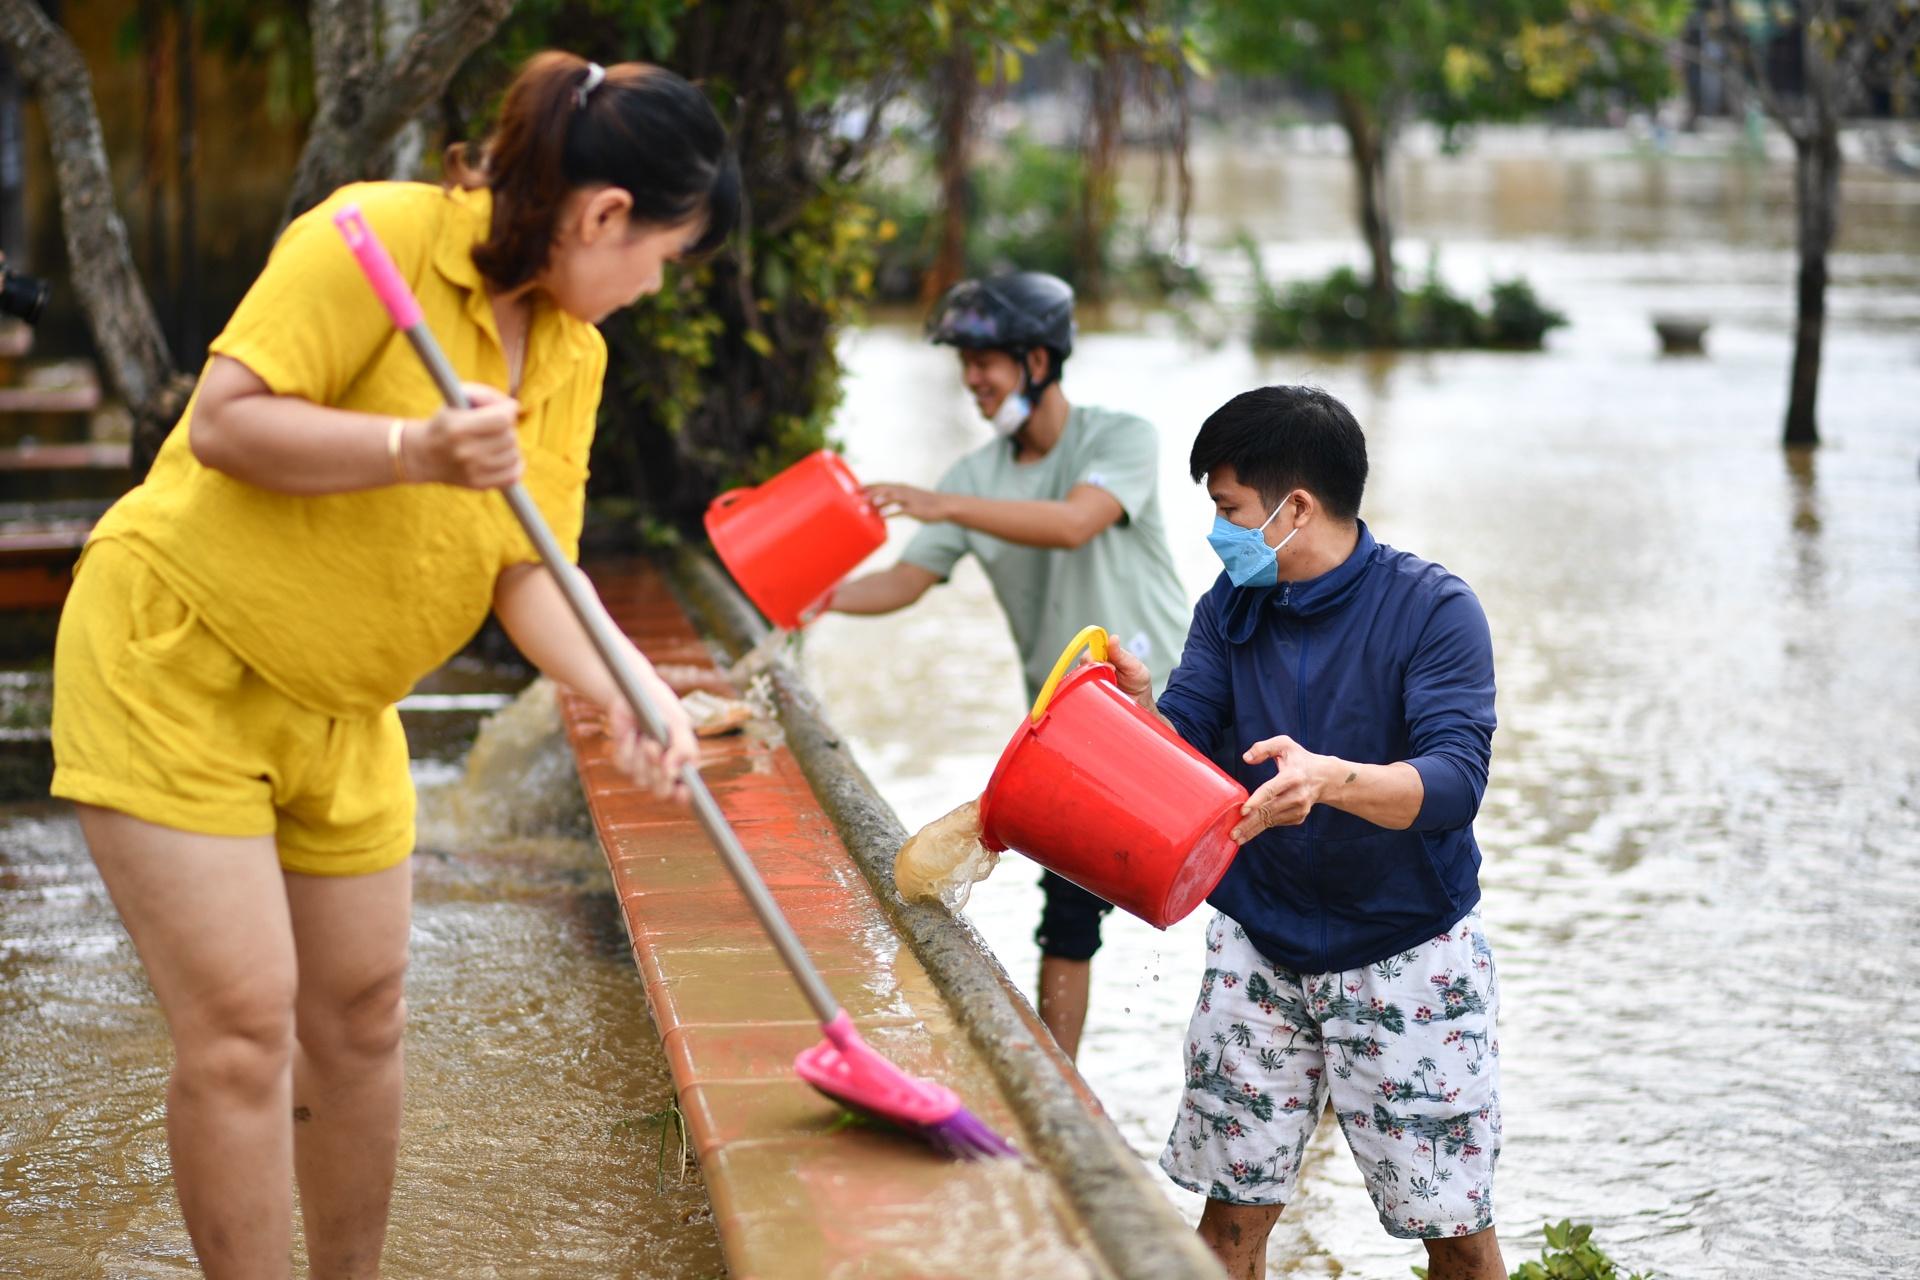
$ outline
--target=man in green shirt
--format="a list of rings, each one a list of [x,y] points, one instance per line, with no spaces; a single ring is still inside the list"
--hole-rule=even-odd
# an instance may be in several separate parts
[[[925,523],[894,567],[841,585],[828,607],[849,614],[886,614],[916,601],[969,553],[979,558],[1014,634],[1031,702],[1072,636],[1089,624],[1105,625],[1129,652],[1157,655],[1148,665],[1162,684],[1179,660],[1189,613],[1165,539],[1158,495],[1159,449],[1155,428],[1137,415],[1069,405],[1061,386],[1061,369],[1074,344],[1073,292],[1063,280],[1040,273],[1019,273],[959,284],[944,297],[929,323],[930,340],[958,348],[964,383],[997,437],[950,467],[934,492],[895,483],[869,486],[868,494],[885,514],[903,514]],[[1088,1004],[1090,966],[1108,903],[1048,871],[1041,877],[1046,903],[1036,938],[1041,951],[1040,1015],[1069,1057],[1076,1054]]]

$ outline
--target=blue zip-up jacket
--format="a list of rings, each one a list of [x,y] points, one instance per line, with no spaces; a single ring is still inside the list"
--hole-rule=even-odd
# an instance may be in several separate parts
[[[1495,725],[1495,688],[1489,628],[1478,600],[1466,583],[1437,565],[1377,542],[1361,521],[1357,546],[1344,563],[1316,579],[1264,588],[1236,588],[1224,573],[1196,606],[1185,650],[1157,706],[1187,741],[1211,756],[1251,791],[1274,775],[1272,761],[1249,766],[1240,757],[1255,742],[1285,734],[1309,751],[1364,763],[1408,762],[1421,774],[1425,798],[1410,830],[1392,831],[1323,804],[1315,806],[1302,826],[1270,828],[1245,845],[1208,901],[1241,925],[1263,956],[1303,974],[1362,968],[1446,931],[1478,903],[1480,854],[1471,826],[1484,792]]]

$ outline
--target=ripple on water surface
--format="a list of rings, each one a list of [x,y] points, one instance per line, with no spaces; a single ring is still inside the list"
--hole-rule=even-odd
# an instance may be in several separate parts
[[[1920,920],[1920,504],[1917,458],[1920,189],[1850,168],[1846,238],[1835,260],[1817,455],[1785,455],[1777,444],[1791,339],[1790,169],[1580,153],[1410,159],[1404,260],[1438,248],[1442,273],[1464,285],[1521,271],[1574,320],[1539,356],[1479,353],[1351,358],[1194,347],[1165,328],[1080,334],[1066,386],[1074,400],[1140,411],[1161,431],[1160,495],[1176,565],[1193,597],[1220,571],[1203,540],[1212,510],[1184,471],[1193,431],[1228,395],[1261,383],[1310,380],[1348,401],[1368,432],[1372,471],[1364,513],[1377,537],[1456,569],[1480,594],[1496,639],[1501,725],[1481,820],[1485,920],[1501,966],[1505,1138],[1497,1192],[1510,1265],[1534,1252],[1542,1220],[1585,1219],[1620,1261],[1682,1277],[1816,1274],[1858,1280],[1920,1274],[1908,1194],[1920,1180],[1920,1047],[1913,979]],[[913,609],[886,619],[824,618],[808,630],[803,660],[831,715],[911,831],[979,792],[1021,713],[1020,679],[1005,626],[982,574],[968,562]],[[1107,922],[1081,1067],[1137,1151],[1152,1160],[1173,1119],[1202,940],[1198,918],[1163,933],[1119,916]],[[959,389],[952,358],[906,328],[877,327],[848,346],[847,458],[863,480],[929,484],[987,436]],[[1231,148],[1196,159],[1199,223],[1251,229],[1279,278],[1355,257],[1342,194],[1344,159]],[[1274,1273],[1402,1279],[1421,1251],[1383,1236],[1343,1144],[1323,1125],[1271,1253]],[[1015,978],[1032,990],[1039,897],[1031,866],[1009,856],[966,909]],[[1706,359],[1658,358],[1647,317],[1677,307],[1712,319]],[[1206,261],[1224,294],[1244,287],[1244,264],[1226,250]],[[874,566],[895,560],[912,530],[901,521]]]

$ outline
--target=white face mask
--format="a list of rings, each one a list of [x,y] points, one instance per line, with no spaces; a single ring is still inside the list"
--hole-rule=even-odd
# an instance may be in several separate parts
[[[988,420],[996,435],[1002,439],[1010,438],[1019,432],[1032,415],[1033,407],[1028,397],[1019,391],[1006,396],[996,411]]]

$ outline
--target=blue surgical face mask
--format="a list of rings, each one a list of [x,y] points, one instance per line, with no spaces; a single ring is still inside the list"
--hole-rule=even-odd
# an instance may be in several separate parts
[[[1264,530],[1288,504],[1284,502],[1256,529],[1235,525],[1223,516],[1217,516],[1207,540],[1219,556],[1235,587],[1270,587],[1278,582],[1276,553],[1285,547],[1299,531],[1298,527],[1288,532],[1279,544],[1270,547],[1265,541]]]

